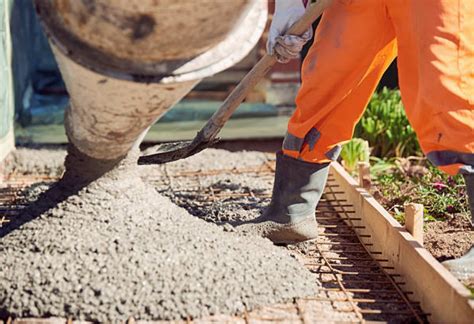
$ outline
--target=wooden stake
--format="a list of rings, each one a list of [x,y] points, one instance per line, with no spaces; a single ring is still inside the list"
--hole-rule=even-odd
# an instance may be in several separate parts
[[[359,162],[358,164],[359,178],[359,185],[366,190],[369,191],[371,187],[370,165],[368,162],[367,162]]]
[[[421,204],[417,204],[412,203],[405,205],[405,227],[420,244],[423,245],[423,232],[424,220],[423,222],[424,214],[424,206]]]

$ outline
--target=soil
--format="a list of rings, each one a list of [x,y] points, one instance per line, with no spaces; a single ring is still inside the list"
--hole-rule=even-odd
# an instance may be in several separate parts
[[[27,198],[36,201],[25,212],[0,229],[0,316],[33,317],[58,317],[97,321],[123,321],[130,317],[142,320],[199,318],[214,314],[237,314],[259,306],[291,301],[296,297],[315,295],[318,289],[315,278],[283,248],[275,247],[269,240],[253,237],[243,237],[193,216],[156,191],[154,187],[142,180],[150,171],[126,164],[122,165],[77,192],[70,192],[66,184],[59,182],[44,192],[47,186],[36,186],[28,191]],[[36,159],[40,154],[34,151],[17,151],[15,161],[11,167],[18,172],[35,173],[41,170],[58,174],[64,155],[56,154],[46,159]],[[194,161],[192,165],[213,166],[217,163],[246,164],[251,159],[227,161],[225,157],[211,154]]]
[[[464,212],[451,214],[446,212],[444,215],[438,215],[437,220],[426,222],[424,228],[423,245],[440,263],[449,260],[458,259],[464,256],[460,264],[458,260],[453,264],[444,264],[463,284],[472,289],[474,288],[474,281],[470,265],[466,266],[464,264],[468,253],[474,246],[474,229],[469,212]],[[412,191],[415,184],[415,179],[428,175],[431,172],[422,159],[416,159],[414,163],[408,159],[400,159],[399,171],[403,172],[405,181],[403,187],[405,191],[402,195],[395,194],[392,198],[390,194],[382,196],[381,186],[376,183],[372,186],[371,192],[374,196],[389,212],[393,210],[394,205],[400,206],[404,204],[405,200],[404,196],[417,200],[418,195]],[[456,192],[458,201],[462,204],[466,203],[466,209],[469,210],[467,196],[461,189]],[[425,207],[429,210],[431,206],[428,203]],[[459,187],[463,187],[462,183]]]
[[[461,257],[469,250],[474,243],[474,229],[467,216],[459,214],[448,220],[432,222],[426,224],[424,239],[424,246],[433,256],[441,262],[450,259]]]
[[[435,221],[430,221],[425,223],[424,232],[424,246],[439,262],[460,257],[467,253],[474,243],[474,229],[468,214],[462,211],[461,213],[438,215]],[[382,192],[388,192],[376,181],[372,183],[371,194],[393,215],[394,205],[400,206],[405,203],[406,196],[416,200],[417,196],[413,192],[415,185],[415,181],[431,172],[427,164],[426,159],[416,158],[401,158],[397,160],[398,171],[404,176],[405,182],[403,185],[403,194],[397,193],[392,196],[390,195],[383,196]],[[466,204],[465,209],[469,210],[466,193],[458,190],[458,200]],[[431,206],[425,205],[429,208]]]
[[[443,219],[439,219],[425,223],[424,232],[424,246],[438,261],[442,262],[450,259],[457,258],[465,254],[474,245],[474,228],[471,223],[469,215],[458,213],[459,214],[449,215]],[[392,206],[388,204],[388,200],[380,197],[380,192],[375,184],[373,188],[372,193],[377,200],[390,212]]]

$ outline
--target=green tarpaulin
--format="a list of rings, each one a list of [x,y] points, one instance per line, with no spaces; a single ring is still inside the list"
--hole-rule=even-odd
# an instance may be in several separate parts
[[[13,148],[13,93],[11,67],[11,44],[9,27],[10,7],[11,1],[2,0],[0,3],[0,162]]]

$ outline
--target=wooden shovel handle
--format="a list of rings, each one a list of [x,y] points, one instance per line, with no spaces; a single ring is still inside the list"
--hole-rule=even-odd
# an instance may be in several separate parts
[[[259,61],[234,89],[229,95],[220,107],[201,130],[197,136],[202,140],[210,141],[214,139],[221,129],[248,94],[257,84],[271,69],[277,61],[275,57],[265,54]],[[286,35],[302,35],[310,28],[315,20],[320,17],[324,10],[328,5],[328,0],[319,0],[316,4],[310,5],[303,16],[287,31]]]

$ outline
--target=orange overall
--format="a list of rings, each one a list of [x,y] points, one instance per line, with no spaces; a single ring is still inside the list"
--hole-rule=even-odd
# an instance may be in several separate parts
[[[297,108],[290,120],[283,146],[284,154],[309,162],[320,163],[336,159],[339,154],[341,144],[351,139],[353,131],[382,75],[397,55],[401,94],[408,118],[416,132],[422,148],[429,159],[441,169],[450,174],[465,173],[474,173],[474,0],[334,0],[334,4],[324,14],[313,44],[303,64],[302,71],[302,85],[296,100]]]

